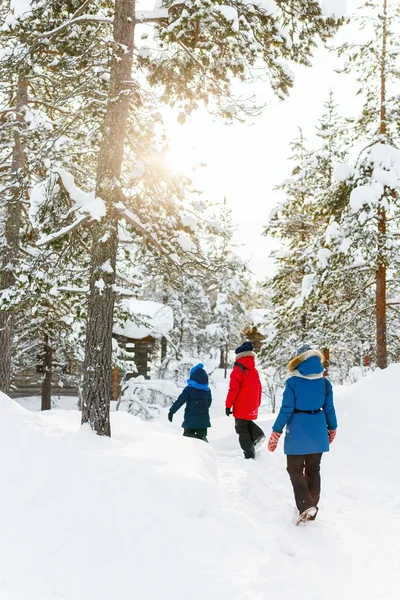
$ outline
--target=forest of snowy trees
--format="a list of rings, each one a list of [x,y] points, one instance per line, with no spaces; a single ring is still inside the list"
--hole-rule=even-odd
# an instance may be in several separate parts
[[[293,172],[281,187],[285,200],[274,210],[265,233],[279,239],[279,249],[274,252],[278,270],[270,281],[271,291],[270,311],[274,326],[264,350],[265,356],[284,368],[294,340],[298,343],[306,337],[324,350],[341,382],[353,366],[377,366],[384,369],[390,361],[399,361],[399,258],[398,239],[400,166],[399,135],[400,130],[399,61],[400,49],[398,33],[400,26],[400,8],[394,1],[367,1],[351,19],[360,31],[360,40],[344,43],[336,49],[344,64],[342,77],[351,73],[358,85],[354,92],[362,101],[358,118],[346,116],[345,107],[337,106],[333,92],[327,100],[321,118],[316,122],[318,147],[309,147],[301,129],[292,146]]]
[[[400,181],[400,152],[397,148],[400,123],[400,97],[398,93],[400,10],[394,0],[369,0],[354,17],[363,39],[333,49],[344,63],[343,74],[353,73],[363,105],[357,118],[349,117],[331,92],[316,122],[318,145],[309,146],[299,119],[299,133],[292,145],[292,171],[276,192],[281,199],[264,230],[275,239],[275,272],[267,281],[257,282],[234,243],[234,225],[228,200],[206,201],[187,174],[173,172],[166,159],[169,142],[162,111],[171,109],[180,124],[197,108],[206,107],[211,117],[230,123],[257,117],[263,107],[235,92],[236,81],[248,84],[259,78],[283,101],[294,84],[289,62],[310,66],[315,48],[347,25],[337,2],[306,0],[279,1],[195,0],[157,2],[152,11],[131,0],[7,0],[0,5],[0,210],[0,390],[9,394],[19,373],[41,362],[42,408],[50,408],[52,383],[72,380],[82,394],[82,419],[101,435],[110,435],[110,406],[113,365],[123,369],[123,357],[113,341],[115,327],[127,321],[126,298],[155,301],[172,308],[173,320],[157,376],[169,378],[169,366],[213,356],[222,367],[252,321],[251,309],[262,309],[265,340],[260,359],[273,384],[281,382],[293,348],[305,339],[325,349],[332,375],[343,381],[354,366],[385,366],[399,358],[398,337],[400,290],[397,215]]]

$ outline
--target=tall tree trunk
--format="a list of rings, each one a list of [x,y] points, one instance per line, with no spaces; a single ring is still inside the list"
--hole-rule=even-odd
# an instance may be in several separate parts
[[[377,366],[383,369],[387,367],[387,329],[386,306],[386,211],[382,204],[383,198],[381,198],[377,213],[378,225],[377,260],[376,283],[376,334],[377,356]],[[380,98],[380,125],[379,132],[382,137],[381,143],[385,143],[385,137],[387,132],[386,117],[386,72],[387,50],[387,0],[383,1],[383,23],[382,40]]]
[[[51,401],[52,381],[53,359],[53,353],[51,343],[48,334],[44,334],[44,354],[43,365],[44,375],[42,383],[42,387],[41,408],[42,411],[51,409]]]
[[[109,96],[106,115],[103,127],[97,174],[96,195],[105,201],[107,214],[95,228],[93,240],[88,308],[84,370],[82,423],[89,422],[92,428],[100,435],[111,435],[110,420],[110,401],[112,397],[112,336],[115,295],[114,287],[117,251],[118,247],[118,218],[115,207],[120,195],[120,181],[127,127],[130,99],[135,21],[135,0],[115,0],[114,33],[115,50],[111,67]],[[105,272],[102,267],[108,260],[111,265],[113,273]]]
[[[166,358],[167,354],[168,345],[167,344],[167,340],[165,336],[162,336],[161,339],[161,359],[162,361]]]
[[[5,209],[5,216],[4,239],[5,247],[2,251],[0,274],[0,292],[12,286],[14,282],[13,264],[18,252],[21,220],[21,199],[23,188],[19,181],[25,165],[25,147],[23,131],[25,125],[24,114],[24,108],[27,104],[28,95],[27,80],[21,73],[18,82],[15,102],[16,118],[14,133],[14,142],[11,171],[11,175],[13,182],[10,194]],[[12,346],[14,327],[14,317],[13,312],[0,311],[0,390],[8,395],[10,391]]]

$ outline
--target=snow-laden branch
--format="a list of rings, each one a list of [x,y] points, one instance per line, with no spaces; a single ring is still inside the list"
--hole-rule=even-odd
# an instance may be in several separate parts
[[[126,220],[128,222],[138,231],[142,234],[158,249],[161,254],[165,255],[167,253],[165,251],[152,232],[148,231],[145,225],[141,221],[139,217],[125,206],[121,201],[115,207]]]
[[[61,168],[54,169],[54,173],[59,176],[59,181],[71,200],[74,204],[66,216],[75,212],[77,216],[74,222],[46,236],[42,236],[36,243],[37,246],[42,246],[51,242],[69,233],[78,227],[83,222],[90,219],[99,221],[105,216],[106,212],[105,202],[100,198],[95,196],[94,192],[88,193],[82,190],[75,184],[74,177],[67,171]],[[30,217],[33,224],[35,225],[38,208],[42,204],[46,191],[47,182],[44,181],[34,187],[31,192],[31,198]]]
[[[156,23],[168,19],[169,15],[168,9],[161,8],[153,11],[136,11],[135,16],[135,20],[144,23]]]
[[[65,22],[56,28],[42,34],[41,39],[51,38],[60,33],[69,27],[76,24],[92,22],[102,24],[102,23],[111,24],[113,23],[113,19],[106,16],[102,14],[95,15],[89,14],[84,14],[77,17],[71,19]]]
[[[52,30],[51,30],[42,34],[41,39],[49,38],[59,34],[69,27],[81,23],[113,24],[113,18],[107,17],[103,13],[95,14],[88,14],[90,13],[81,14],[83,9],[87,7],[91,2],[93,0],[87,0],[81,8],[76,11],[72,18]],[[154,11],[136,11],[135,16],[135,20],[142,23],[155,23],[165,21],[169,17],[168,9],[159,9]]]
[[[47,244],[69,233],[75,229],[84,221],[89,218],[87,214],[83,214],[71,224],[62,228],[55,232],[46,236],[42,236],[36,243],[37,246],[42,246]]]

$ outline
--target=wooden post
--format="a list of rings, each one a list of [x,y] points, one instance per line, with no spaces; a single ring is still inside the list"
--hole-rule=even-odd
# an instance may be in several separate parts
[[[324,377],[328,377],[329,375],[329,369],[330,353],[329,348],[324,348],[322,351],[323,356],[324,354],[324,360],[323,364],[324,370]]]
[[[52,370],[53,362],[52,364],[53,353],[51,343],[48,334],[44,334],[44,347],[43,370],[44,373],[42,383],[41,408],[42,411],[51,409],[51,402],[52,380]]]

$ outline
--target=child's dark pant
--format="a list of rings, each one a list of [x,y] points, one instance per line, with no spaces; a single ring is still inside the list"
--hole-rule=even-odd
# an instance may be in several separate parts
[[[255,456],[254,442],[265,436],[263,430],[253,421],[242,419],[235,418],[235,430],[239,437],[239,443],[243,451],[246,458],[254,458]]]
[[[208,443],[207,434],[207,428],[199,428],[197,429],[184,429],[184,431],[183,436],[188,437],[199,439]]]

